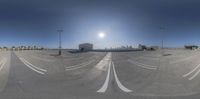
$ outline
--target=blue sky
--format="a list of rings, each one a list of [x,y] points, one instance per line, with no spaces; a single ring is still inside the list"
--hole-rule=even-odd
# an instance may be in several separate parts
[[[88,42],[94,44],[95,48],[115,47],[124,45],[128,45],[137,46],[138,44],[155,45],[161,45],[161,41],[164,40],[165,46],[170,47],[181,47],[186,44],[195,44],[200,45],[200,31],[199,27],[200,25],[199,21],[200,13],[199,14],[200,5],[199,7],[200,2],[195,0],[192,2],[189,0],[173,0],[173,2],[168,0],[108,0],[51,0],[53,1],[45,0],[20,0],[16,2],[16,0],[2,0],[0,3],[0,46],[36,45],[54,48],[58,47],[58,35],[56,31],[56,27],[62,26],[64,30],[63,35],[62,33],[63,44],[62,44],[64,48],[77,48],[79,43],[83,43]],[[99,32],[105,32],[107,36],[103,39],[101,39],[97,36]],[[160,30],[160,27],[165,27],[165,30]]]

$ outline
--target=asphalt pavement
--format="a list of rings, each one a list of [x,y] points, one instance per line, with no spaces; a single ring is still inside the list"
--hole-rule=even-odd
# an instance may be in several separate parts
[[[200,51],[178,50],[163,50],[166,55],[162,55],[160,51],[146,51],[124,52],[99,52],[75,53],[64,52],[62,56],[55,56],[57,51],[48,51],[4,51],[0,52],[0,99],[103,99],[162,99],[200,99],[200,64],[199,59],[200,55]]]

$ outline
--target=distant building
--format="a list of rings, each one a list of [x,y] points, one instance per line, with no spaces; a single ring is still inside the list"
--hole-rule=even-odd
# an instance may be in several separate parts
[[[84,44],[79,44],[79,50],[82,51],[89,51],[93,50],[93,44],[87,43],[82,43]]]
[[[140,44],[139,44],[138,48],[141,50],[145,50],[152,51],[160,49],[160,47],[158,46],[148,46]]]
[[[157,50],[161,48],[158,46],[150,46],[149,49],[152,50]]]
[[[139,44],[138,47],[138,48],[142,50],[146,50],[147,48],[147,46]]]
[[[198,49],[198,46],[194,45],[186,45],[184,46],[186,50],[187,49],[193,50]]]
[[[8,50],[8,48],[4,46],[3,49],[4,50]]]
[[[12,45],[11,50],[16,50],[16,48],[17,47],[13,46]]]

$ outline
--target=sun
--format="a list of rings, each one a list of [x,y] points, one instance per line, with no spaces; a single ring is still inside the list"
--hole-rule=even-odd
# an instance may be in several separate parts
[[[105,33],[104,32],[100,32],[99,34],[98,32],[98,37],[101,38],[105,38]]]

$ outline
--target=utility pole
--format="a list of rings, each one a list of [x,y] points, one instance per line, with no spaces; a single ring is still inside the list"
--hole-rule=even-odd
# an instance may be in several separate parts
[[[164,39],[163,41],[164,37],[163,38],[164,34],[165,27],[160,27],[160,29],[162,33],[161,32],[162,36],[161,39],[162,37],[162,39],[161,52],[162,50],[162,57],[164,54],[164,50],[163,52],[164,46]]]
[[[61,33],[63,32],[63,28],[58,28],[57,31],[59,34],[59,50],[58,55],[61,55],[62,51],[61,53],[62,47],[62,42]]]
[[[163,45],[163,39],[162,42],[162,56],[164,55],[163,48],[164,50]]]

